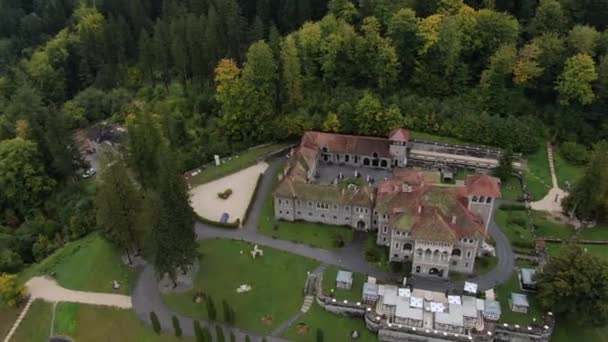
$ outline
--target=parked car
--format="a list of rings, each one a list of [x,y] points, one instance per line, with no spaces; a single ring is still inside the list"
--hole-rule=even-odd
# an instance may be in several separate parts
[[[94,168],[90,168],[83,173],[83,178],[89,178],[96,174],[96,170]]]

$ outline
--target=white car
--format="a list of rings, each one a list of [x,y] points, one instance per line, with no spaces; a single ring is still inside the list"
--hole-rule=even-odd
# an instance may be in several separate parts
[[[89,178],[96,174],[96,170],[94,168],[90,168],[83,173],[83,178]]]

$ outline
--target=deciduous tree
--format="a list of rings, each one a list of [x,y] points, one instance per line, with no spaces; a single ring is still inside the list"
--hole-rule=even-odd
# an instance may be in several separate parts
[[[572,101],[576,101],[584,105],[592,103],[595,97],[591,83],[596,80],[598,76],[595,69],[595,64],[592,58],[586,54],[578,54],[567,59],[562,73],[557,81],[556,88],[560,96],[560,103],[567,105]]]

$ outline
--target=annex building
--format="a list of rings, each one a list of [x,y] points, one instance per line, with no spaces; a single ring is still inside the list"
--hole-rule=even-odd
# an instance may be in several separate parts
[[[347,226],[363,231],[378,231],[377,244],[390,247],[390,261],[412,262],[412,274],[447,277],[450,270],[471,274],[481,244],[485,239],[495,200],[501,197],[499,180],[483,173],[468,176],[464,181],[444,182],[436,166],[470,169],[483,172],[495,167],[498,157],[457,155],[447,153],[425,154],[423,160],[416,156],[417,142],[411,141],[409,131],[395,128],[386,138],[311,132],[305,133],[299,146],[293,149],[274,194],[275,219],[290,221],[304,221]]]

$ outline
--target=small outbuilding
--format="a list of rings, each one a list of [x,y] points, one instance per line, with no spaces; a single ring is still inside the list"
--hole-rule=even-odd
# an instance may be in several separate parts
[[[379,297],[378,292],[378,285],[374,283],[366,282],[363,286],[362,301],[363,303],[372,305],[376,303]]]
[[[500,319],[501,313],[501,309],[499,301],[485,299],[483,314],[486,319],[494,321],[498,321]]]
[[[341,270],[339,270],[337,274],[336,281],[336,287],[339,289],[346,289],[350,290],[352,288],[353,276],[352,272],[345,271]]]
[[[536,271],[535,269],[527,268],[521,268],[519,274],[520,285],[523,290],[535,291],[537,289],[536,280]]]
[[[512,312],[527,313],[529,308],[529,302],[526,295],[525,294],[515,293],[511,293],[511,299],[510,301],[511,307]]]

